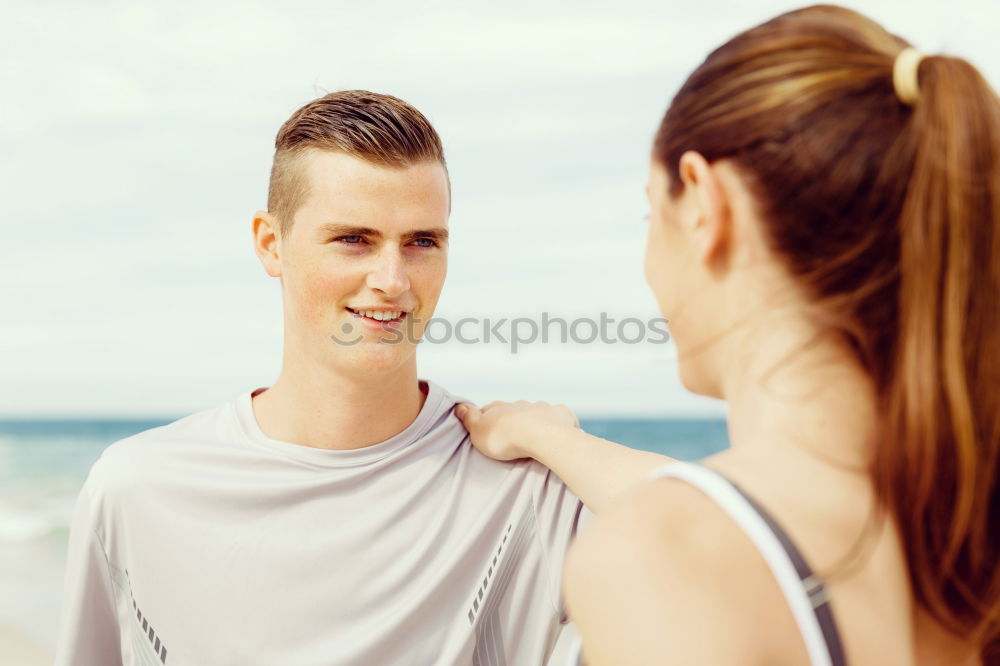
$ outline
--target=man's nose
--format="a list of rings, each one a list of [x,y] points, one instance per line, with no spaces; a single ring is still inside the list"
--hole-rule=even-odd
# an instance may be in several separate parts
[[[367,285],[372,289],[385,295],[390,298],[394,298],[407,291],[410,287],[406,263],[400,252],[396,250],[384,249],[376,259],[376,264],[368,274]]]

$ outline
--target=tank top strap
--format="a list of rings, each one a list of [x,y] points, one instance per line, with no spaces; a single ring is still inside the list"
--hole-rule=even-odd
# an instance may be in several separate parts
[[[684,481],[696,487],[718,504],[752,541],[765,560],[781,589],[791,610],[804,641],[813,666],[845,666],[846,658],[824,583],[813,571],[787,533],[768,512],[734,483],[718,472],[694,463],[674,462],[652,471],[651,478],[672,478]]]

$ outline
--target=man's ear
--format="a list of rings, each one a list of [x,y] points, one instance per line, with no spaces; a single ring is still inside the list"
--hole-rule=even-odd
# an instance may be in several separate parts
[[[687,221],[698,251],[698,259],[708,264],[725,258],[732,232],[732,223],[729,197],[712,165],[700,153],[689,151],[681,156],[679,164],[680,175],[685,191],[690,193],[693,210]]]
[[[272,277],[281,277],[280,234],[277,221],[271,213],[258,210],[254,215],[252,226],[255,251],[267,274]]]

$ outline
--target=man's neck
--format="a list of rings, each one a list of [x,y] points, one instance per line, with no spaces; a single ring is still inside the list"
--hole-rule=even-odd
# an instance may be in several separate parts
[[[418,384],[415,363],[395,375],[381,378],[377,381],[344,377],[328,372],[298,372],[286,366],[272,387],[252,398],[254,415],[262,431],[270,438],[316,448],[339,450],[363,448],[386,440],[402,431],[414,421],[422,408],[426,397]]]

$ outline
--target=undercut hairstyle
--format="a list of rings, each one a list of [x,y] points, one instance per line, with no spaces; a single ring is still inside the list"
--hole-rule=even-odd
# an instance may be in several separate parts
[[[413,106],[393,96],[361,90],[349,90],[331,93],[310,102],[294,112],[279,130],[275,140],[275,152],[270,177],[268,197],[268,211],[277,218],[280,234],[285,237],[291,230],[295,214],[308,195],[309,181],[301,166],[301,157],[311,149],[341,152],[380,166],[401,168],[428,161],[438,162],[447,168],[440,137],[425,116]]]

